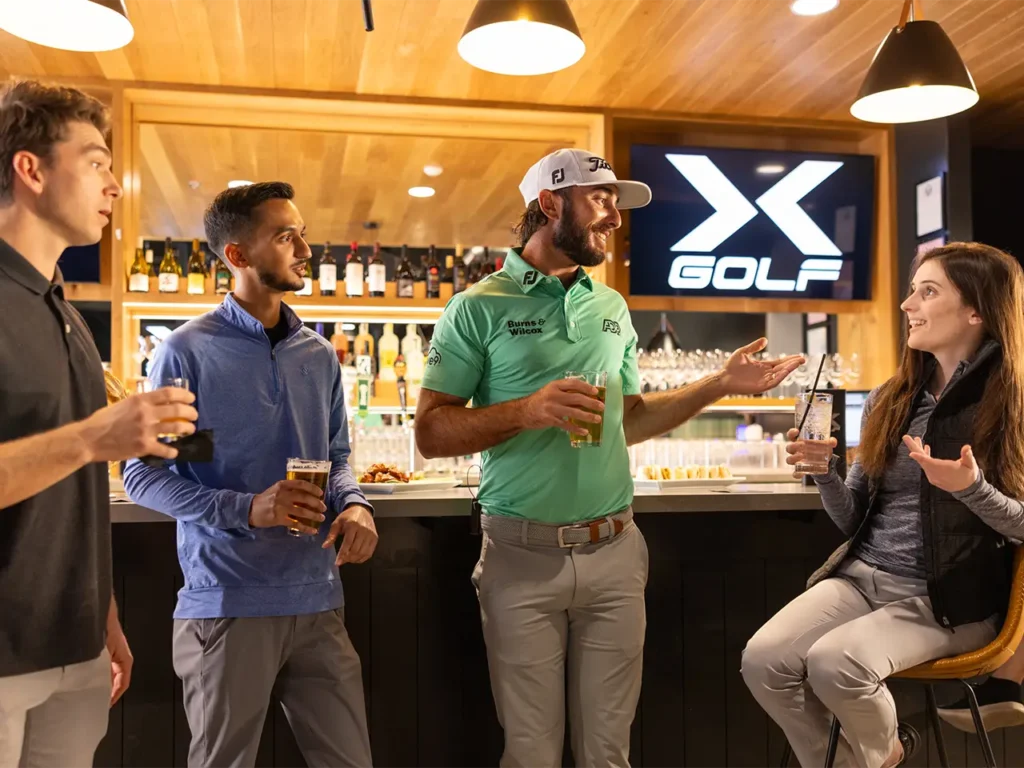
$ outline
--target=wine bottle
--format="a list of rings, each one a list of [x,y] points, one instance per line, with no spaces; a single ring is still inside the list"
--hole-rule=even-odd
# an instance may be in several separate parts
[[[358,252],[358,242],[353,241],[351,244],[351,249],[346,262],[345,282],[346,290],[346,295],[350,297],[359,297],[363,296],[364,284],[365,279],[364,266]]]
[[[395,273],[397,298],[410,299],[414,298],[414,287],[415,279],[408,258],[408,246],[403,244],[401,250],[401,254],[400,261]]]
[[[137,248],[134,260],[130,271],[129,282],[129,292],[149,292],[150,288],[149,273],[149,266],[145,259],[144,253],[142,248]]]
[[[159,267],[158,284],[159,292],[166,293],[177,293],[179,289],[179,280],[181,273],[181,267],[176,258],[171,238],[167,237],[165,243],[165,251]]]
[[[324,249],[320,260],[319,271],[319,287],[320,295],[325,296],[336,296],[337,271],[337,266],[336,261],[330,253],[330,242],[325,242]]]
[[[385,296],[386,278],[386,267],[380,253],[380,241],[374,243],[374,250],[369,262],[368,270],[369,297],[382,298]]]
[[[453,293],[459,293],[465,290],[467,286],[467,269],[463,255],[463,245],[457,245],[452,272],[452,277]]]
[[[437,259],[435,246],[430,244],[426,265],[426,297],[435,299],[440,297],[441,270],[441,266]]]
[[[205,291],[205,268],[199,248],[199,239],[193,239],[192,244],[192,248],[188,262],[187,293],[191,295],[202,295]]]

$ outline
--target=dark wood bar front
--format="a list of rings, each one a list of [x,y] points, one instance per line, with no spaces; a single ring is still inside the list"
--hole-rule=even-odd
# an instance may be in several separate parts
[[[632,730],[631,763],[635,766],[778,766],[783,746],[781,734],[759,709],[739,676],[740,654],[748,638],[770,615],[802,590],[806,578],[840,542],[840,535],[826,516],[813,489],[782,485],[734,493],[637,494],[635,508],[651,554],[647,595],[647,631],[642,698]],[[362,660],[374,760],[377,766],[497,766],[503,740],[490,693],[477,601],[469,579],[481,541],[469,533],[468,490],[458,489],[433,498],[391,497],[377,501],[380,546],[368,565],[343,567],[347,626]],[[185,766],[189,739],[180,686],[171,664],[171,616],[182,579],[175,555],[175,526],[169,522],[118,522],[113,529],[115,581],[123,622],[136,658],[132,687],[111,713],[109,731],[97,755],[97,766]],[[275,703],[267,717],[257,763],[261,766],[304,766],[282,710]],[[926,734],[923,690],[897,682],[894,687],[902,717]],[[1024,765],[1024,733],[1011,729],[992,734],[998,760],[1004,765]],[[953,765],[983,765],[976,741],[944,726]],[[114,520],[167,520],[134,506],[114,504]],[[931,740],[909,765],[938,765]],[[573,764],[567,741],[564,764]]]

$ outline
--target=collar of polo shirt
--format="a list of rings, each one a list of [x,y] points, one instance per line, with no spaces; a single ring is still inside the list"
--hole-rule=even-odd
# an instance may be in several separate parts
[[[519,287],[526,293],[530,293],[539,285],[554,281],[560,283],[557,278],[545,275],[526,262],[521,256],[522,248],[511,248],[508,253],[503,266],[503,271],[513,278]],[[581,285],[589,290],[593,290],[593,281],[582,267],[577,272],[576,278],[570,289],[577,285]]]

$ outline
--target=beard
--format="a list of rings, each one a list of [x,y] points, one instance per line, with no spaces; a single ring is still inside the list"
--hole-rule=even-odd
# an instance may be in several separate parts
[[[297,291],[303,288],[304,284],[304,280],[289,269],[288,277],[282,277],[271,272],[258,269],[257,274],[261,284],[272,290],[284,293]]]
[[[590,244],[590,236],[594,230],[586,228],[579,222],[571,205],[563,205],[563,215],[556,225],[553,238],[553,245],[564,253],[571,260],[580,266],[587,267],[593,267],[602,263],[605,259],[604,251],[593,248]]]

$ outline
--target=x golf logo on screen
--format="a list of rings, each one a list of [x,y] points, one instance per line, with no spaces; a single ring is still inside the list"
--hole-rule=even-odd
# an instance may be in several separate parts
[[[634,145],[631,151],[631,177],[649,183],[655,195],[650,206],[633,211],[630,226],[631,295],[655,295],[830,299],[869,299],[874,207],[874,157],[868,156]]]

